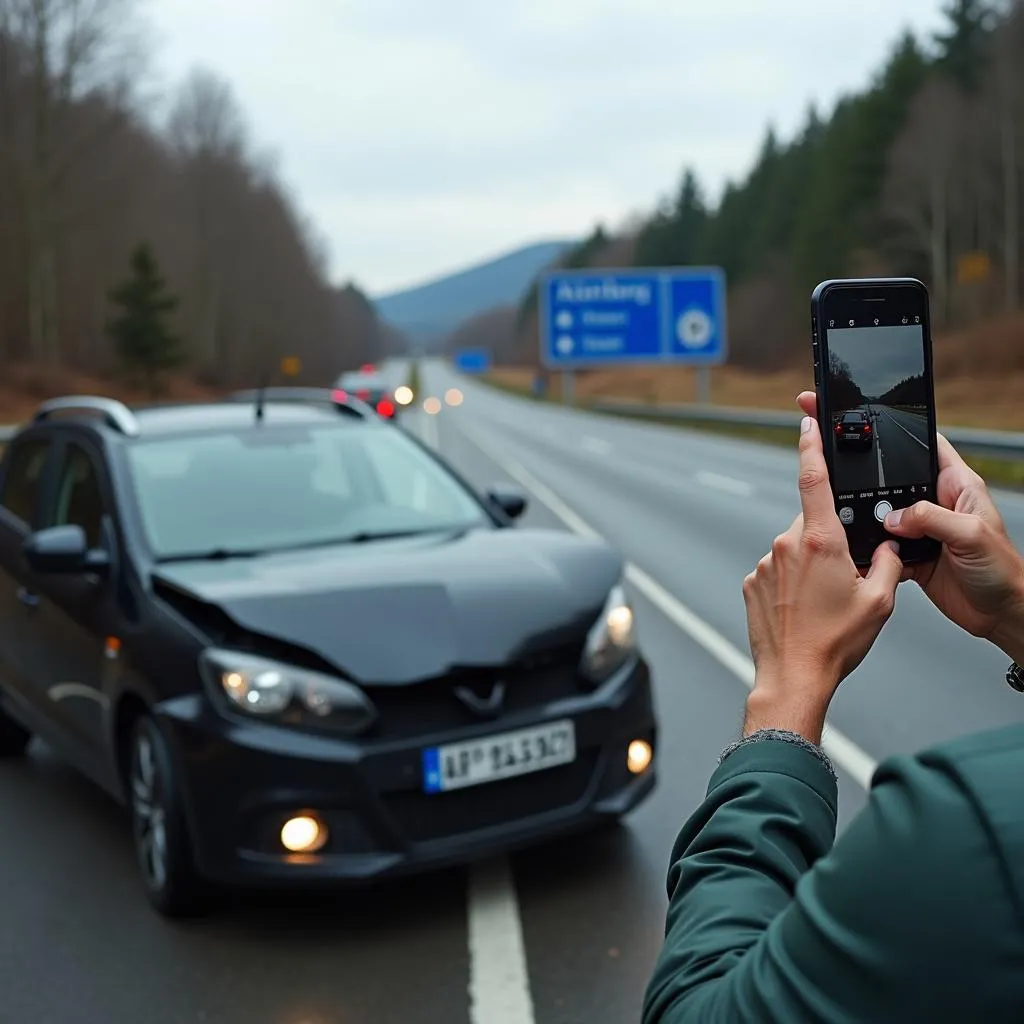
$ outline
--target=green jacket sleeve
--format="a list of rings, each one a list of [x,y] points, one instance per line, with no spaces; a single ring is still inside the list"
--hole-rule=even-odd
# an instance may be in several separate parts
[[[868,803],[834,846],[837,783],[823,762],[807,749],[781,740],[764,740],[741,747],[724,760],[710,781],[707,797],[682,830],[674,847],[668,883],[670,901],[665,942],[644,1000],[643,1024],[749,1024],[942,1020],[972,1021],[1003,1019],[1020,984],[1011,971],[996,968],[1019,955],[1019,946],[1011,946],[1019,926],[996,853],[971,798],[954,774],[921,758],[895,758],[878,769]]]

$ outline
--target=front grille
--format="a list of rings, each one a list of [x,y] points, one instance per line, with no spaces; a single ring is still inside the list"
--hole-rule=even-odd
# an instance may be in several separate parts
[[[387,795],[386,804],[406,838],[413,843],[440,839],[525,819],[571,806],[583,799],[599,762],[600,748],[581,752],[573,763],[517,777],[444,793],[430,794],[417,791],[398,792]]]
[[[505,681],[505,694],[501,716],[535,710],[552,701],[581,696],[588,691],[580,684],[575,661],[563,657],[546,664],[507,670],[462,670],[445,677],[401,686],[364,687],[380,714],[374,734],[382,739],[409,739],[495,720],[479,717],[454,695],[456,686],[466,686],[482,697],[488,696],[498,680]]]

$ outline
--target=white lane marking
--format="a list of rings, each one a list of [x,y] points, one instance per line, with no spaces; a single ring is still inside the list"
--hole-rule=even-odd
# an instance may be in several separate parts
[[[468,927],[470,1024],[535,1024],[535,1019],[517,895],[508,857],[499,857],[469,866],[467,885],[467,919]],[[424,443],[437,450],[439,439],[436,417],[422,414],[416,426]]]
[[[469,874],[467,908],[470,963],[470,1021],[474,1024],[532,1024],[535,1020],[521,923],[513,878],[507,858],[501,857],[494,860],[473,865]]]
[[[581,439],[580,443],[582,448],[596,455],[607,455],[611,450],[611,445],[606,441],[599,438],[586,436]]]
[[[886,486],[884,473],[882,453],[882,447],[880,439],[876,434],[874,442],[877,457],[879,488],[883,488]],[[877,417],[875,423],[875,428],[877,432]]]
[[[927,450],[929,446],[896,420],[889,410],[884,410],[886,416],[891,422],[905,433],[921,446]]]
[[[631,562],[627,562],[626,575],[630,582],[671,621],[751,690],[754,680],[754,667],[752,661],[721,634],[687,607],[651,576]],[[519,463],[495,451],[475,434],[464,435],[510,476],[530,491],[573,531],[583,536],[594,538],[601,536],[556,494]],[[868,789],[877,764],[866,752],[838,730],[826,725],[821,745],[836,764],[850,774],[862,788]]]
[[[693,478],[704,486],[748,498],[754,494],[754,487],[748,482],[707,471],[698,471]]]

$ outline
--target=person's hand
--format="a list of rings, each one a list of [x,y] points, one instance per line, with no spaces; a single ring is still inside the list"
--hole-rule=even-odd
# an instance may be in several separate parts
[[[749,640],[756,671],[754,688],[748,701],[746,735],[765,727],[790,729],[819,744],[828,706],[840,682],[863,660],[892,611],[903,567],[892,541],[881,545],[875,552],[870,570],[863,576],[853,562],[844,529],[836,513],[817,421],[807,416],[801,425],[799,487],[802,511],[788,531],[775,539],[771,550],[744,581],[743,591],[747,609]]]
[[[1024,560],[1014,547],[983,479],[965,463],[947,439],[938,435],[939,473],[936,504],[924,501],[889,514],[884,525],[897,538],[915,539],[927,536],[943,544],[937,561],[906,568],[905,577],[915,580],[941,612],[972,635],[994,641],[1013,658],[1024,657]],[[816,397],[811,391],[798,396],[798,404],[805,414],[816,416]]]

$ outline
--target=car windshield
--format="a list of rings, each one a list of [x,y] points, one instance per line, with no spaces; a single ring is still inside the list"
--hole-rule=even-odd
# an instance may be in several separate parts
[[[280,427],[142,440],[129,447],[130,463],[144,529],[156,557],[164,559],[252,554],[292,548],[369,540],[390,535],[471,528],[493,524],[474,497],[401,431],[358,424]]]
[[[863,414],[859,413],[851,413],[844,416],[844,421],[848,423],[861,423],[865,420]]]

